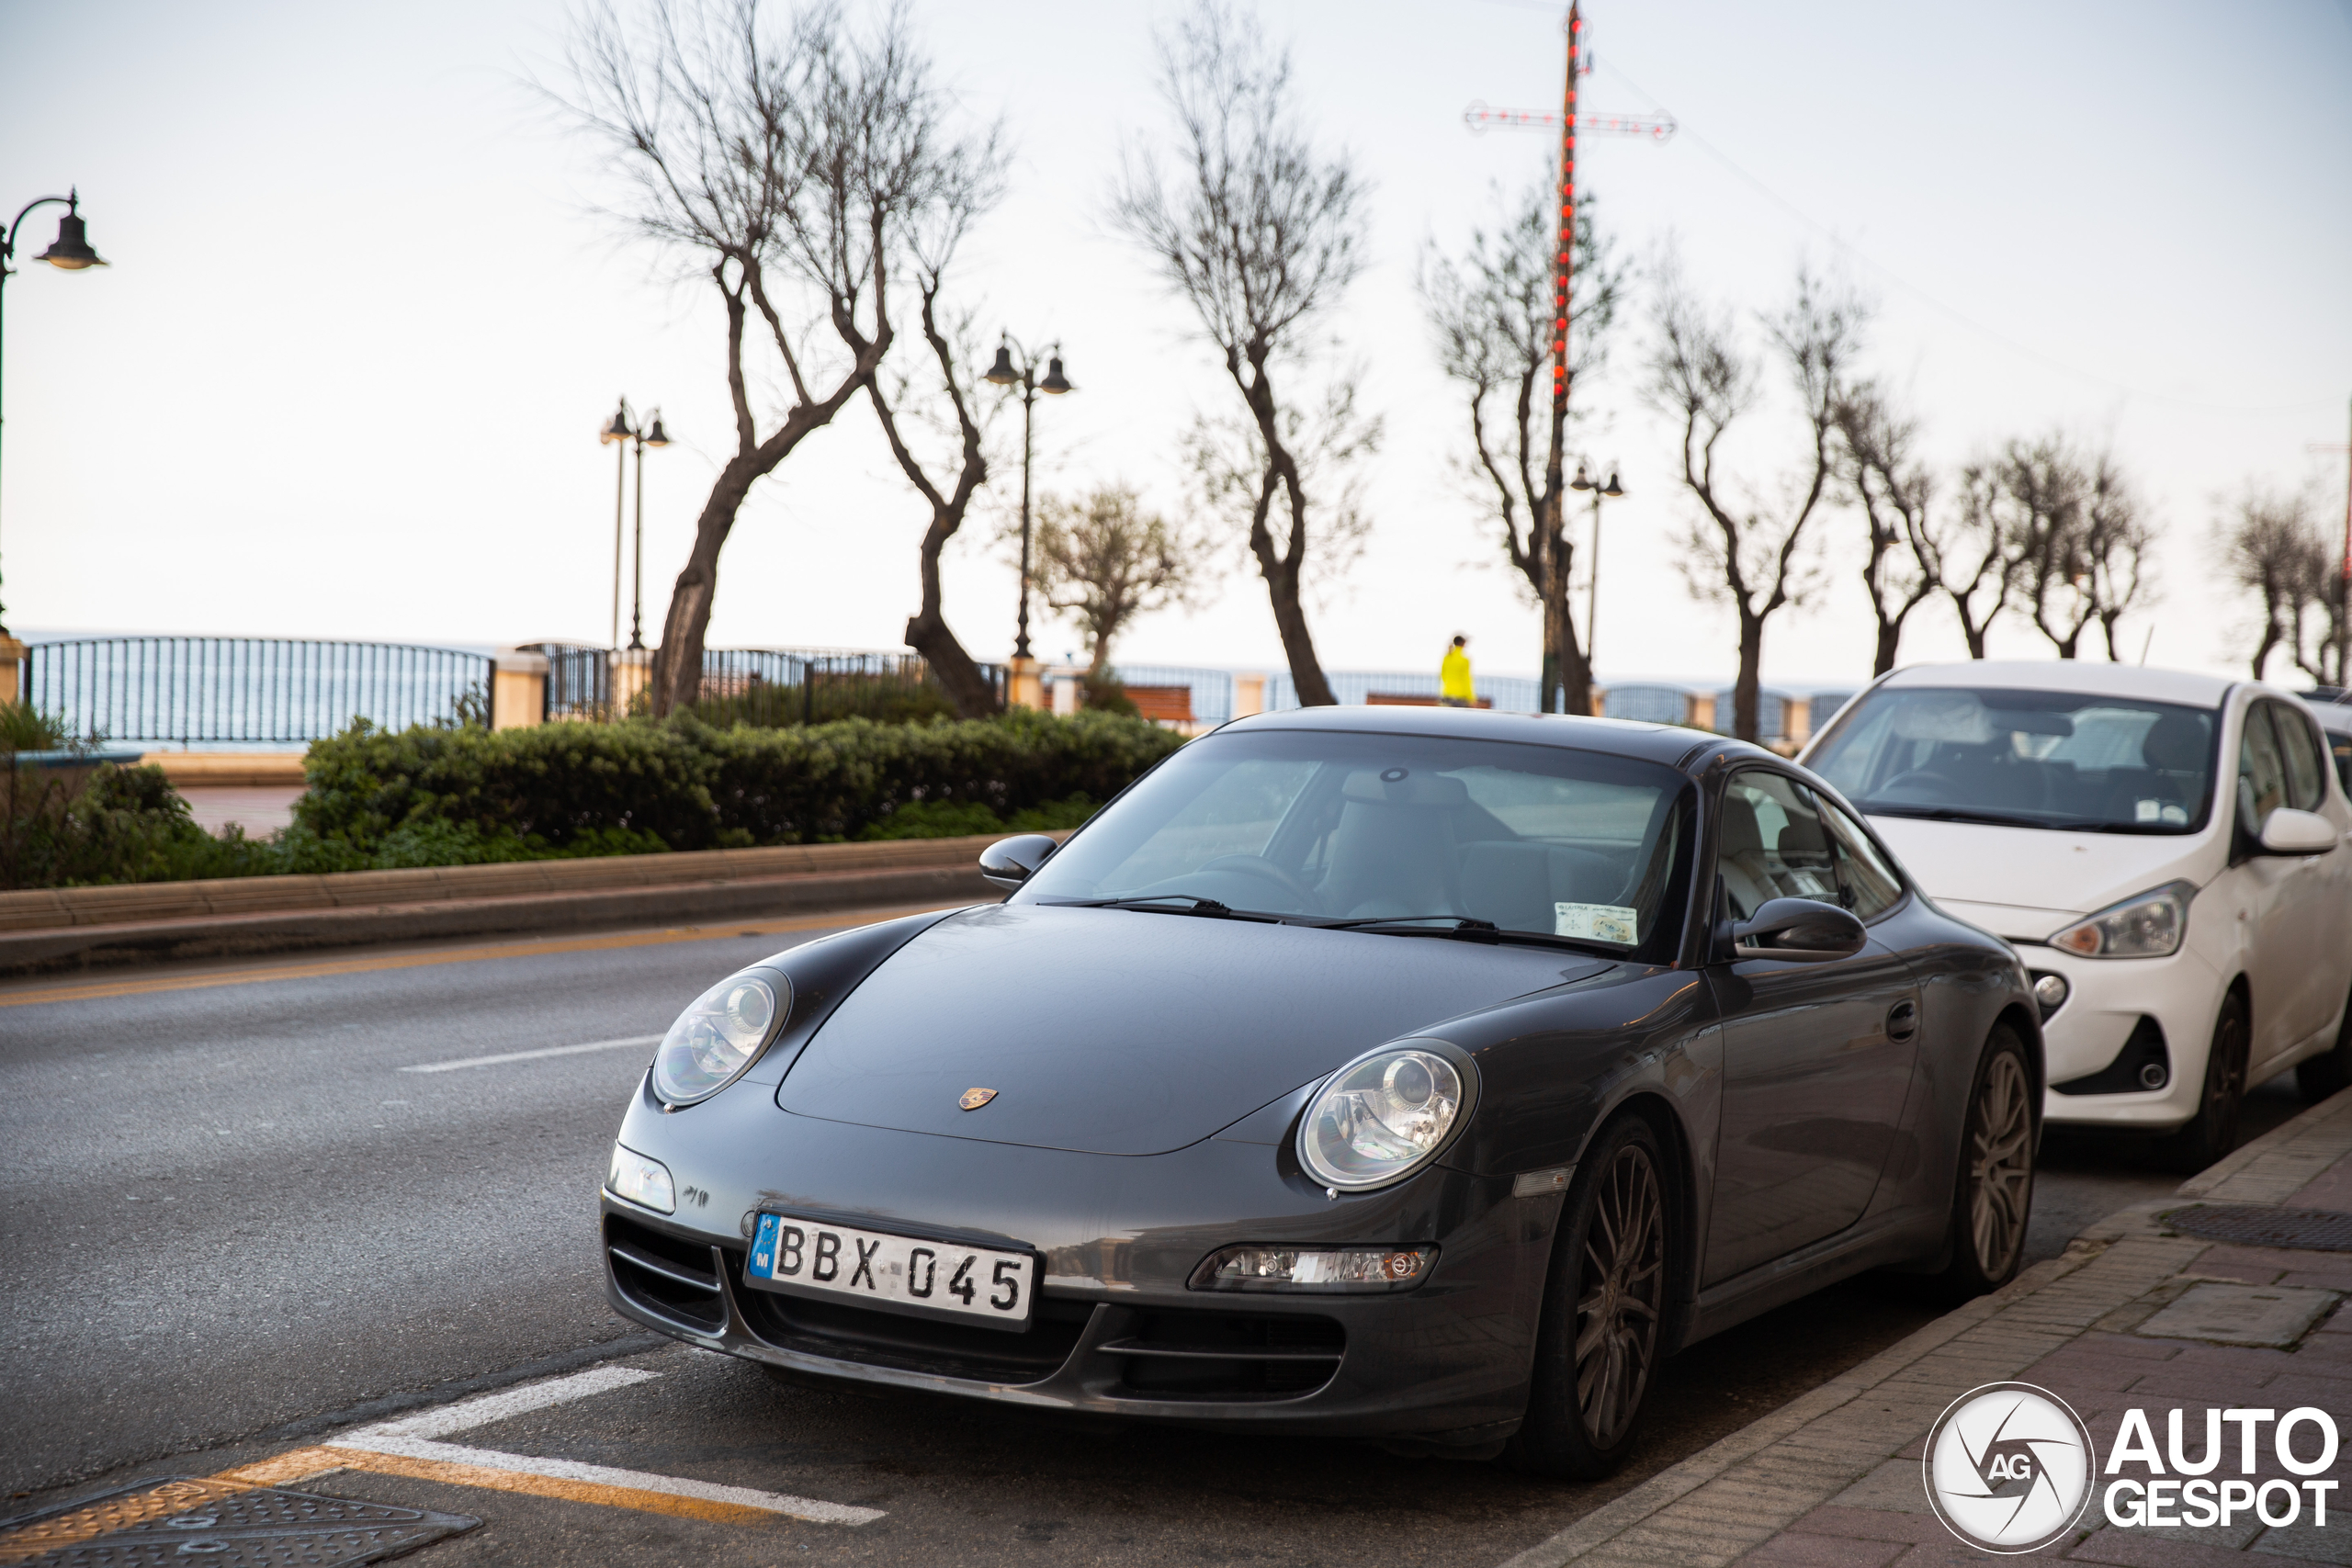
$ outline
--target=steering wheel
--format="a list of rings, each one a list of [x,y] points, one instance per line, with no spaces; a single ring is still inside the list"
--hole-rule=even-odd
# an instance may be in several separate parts
[[[1916,769],[1903,773],[1889,780],[1874,793],[1885,795],[1914,785],[1928,785],[1940,786],[1947,791],[1957,790],[1953,781],[1945,775],[1925,769]]]
[[[1214,858],[1196,869],[1196,874],[1226,870],[1244,874],[1275,885],[1296,899],[1306,909],[1313,910],[1318,902],[1313,891],[1295,874],[1270,860],[1255,854],[1233,853]]]

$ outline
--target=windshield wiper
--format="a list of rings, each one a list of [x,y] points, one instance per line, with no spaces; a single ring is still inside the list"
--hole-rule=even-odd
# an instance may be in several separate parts
[[[1172,893],[1164,895],[1112,897],[1100,898],[1039,900],[1046,907],[1127,908],[1219,918],[1237,919],[1281,923],[1282,917],[1255,911],[1238,910],[1216,899],[1183,893]]]
[[[1947,821],[2048,829],[2057,825],[2046,820],[2025,816],[1950,807],[1912,807],[1879,802],[1863,804],[1865,814]]]
[[[1617,957],[1623,954],[1610,944],[1536,931],[1500,928],[1494,922],[1472,917],[1447,915],[1398,917],[1373,917],[1329,920],[1298,921],[1319,929],[1360,931],[1382,934],[1432,936],[1475,941],[1488,944],[1513,942],[1558,947]]]

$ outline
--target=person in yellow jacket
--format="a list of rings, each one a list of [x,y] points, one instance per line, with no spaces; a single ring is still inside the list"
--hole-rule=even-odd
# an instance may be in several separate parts
[[[1475,705],[1476,696],[1470,660],[1466,652],[1466,636],[1456,634],[1443,657],[1441,666],[1441,706],[1470,707]]]

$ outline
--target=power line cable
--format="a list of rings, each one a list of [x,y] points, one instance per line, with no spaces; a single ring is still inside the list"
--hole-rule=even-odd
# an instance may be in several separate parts
[[[2335,402],[2334,397],[2315,397],[2273,404],[2215,403],[2139,388],[2064,362],[1978,321],[1909,281],[1798,208],[1737,163],[1678,114],[1679,132],[1781,209],[1905,292],[1956,322],[2041,365],[2132,397],[2207,412],[2261,413],[2300,411]],[[1596,61],[1661,113],[1666,112],[1664,104],[1609,58],[1597,57]],[[1519,5],[1536,9],[1535,0],[1488,0],[1492,3]]]

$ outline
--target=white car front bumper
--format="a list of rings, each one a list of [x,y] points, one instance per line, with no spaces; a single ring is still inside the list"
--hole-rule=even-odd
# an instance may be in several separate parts
[[[2189,945],[2165,959],[2085,959],[2049,946],[2018,942],[2016,949],[2030,973],[2061,975],[2070,987],[2065,1002],[2042,1021],[2046,1068],[2045,1119],[2051,1122],[2132,1127],[2158,1131],[2184,1124],[2198,1110],[2209,1049],[2222,998],[2223,977]],[[2167,1080],[2155,1090],[2138,1087],[2136,1073],[2123,1075],[2132,1086],[2106,1092],[2064,1093],[2054,1086],[2102,1074],[2124,1051],[2145,1017],[2161,1030],[2167,1061]]]

